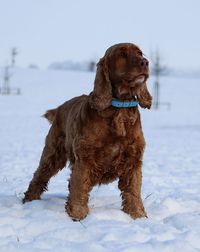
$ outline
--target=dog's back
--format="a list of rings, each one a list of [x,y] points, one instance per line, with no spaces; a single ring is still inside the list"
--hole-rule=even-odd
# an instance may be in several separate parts
[[[65,110],[65,111],[67,115],[70,111],[74,113],[75,111],[79,111],[84,103],[84,101],[88,100],[88,96],[87,95],[83,95],[81,96],[75,97],[67,101],[63,104],[60,106],[54,109],[47,110],[43,116],[44,117],[48,120],[50,124],[53,124],[54,118],[55,120],[56,115],[59,110]]]

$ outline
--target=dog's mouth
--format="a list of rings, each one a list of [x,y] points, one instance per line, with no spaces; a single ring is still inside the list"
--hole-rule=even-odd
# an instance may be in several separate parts
[[[146,80],[148,76],[145,74],[141,74],[137,76],[129,80],[128,79],[128,83],[132,86],[132,85],[136,85],[143,84]]]
[[[148,78],[148,73],[144,72],[140,73],[136,75],[137,74],[132,75],[134,74],[129,73],[125,76],[122,79],[122,83],[121,81],[120,85],[112,85],[114,86],[113,91],[113,96],[121,100],[127,100],[134,99],[137,91],[139,89],[143,86]]]

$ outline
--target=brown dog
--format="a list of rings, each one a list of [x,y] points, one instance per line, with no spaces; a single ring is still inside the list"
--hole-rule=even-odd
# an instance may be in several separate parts
[[[48,111],[45,115],[52,124],[48,134],[38,169],[36,171],[23,200],[23,202],[39,199],[41,195],[47,188],[49,180],[53,176],[66,165],[67,160],[70,161],[71,171],[71,177],[69,183],[69,194],[66,205],[66,211],[73,220],[79,220],[85,218],[89,211],[88,205],[89,193],[93,187],[98,184],[106,184],[111,182],[116,179],[119,179],[119,189],[121,190],[123,211],[131,215],[134,219],[146,216],[141,197],[142,161],[145,143],[141,126],[140,116],[137,101],[141,107],[150,109],[152,98],[147,89],[146,82],[149,75],[148,62],[143,56],[142,52],[136,45],[129,43],[122,43],[113,46],[108,49],[97,65],[97,69],[93,92],[89,95],[84,95],[71,99],[56,109]],[[119,99],[113,103],[112,99]]]

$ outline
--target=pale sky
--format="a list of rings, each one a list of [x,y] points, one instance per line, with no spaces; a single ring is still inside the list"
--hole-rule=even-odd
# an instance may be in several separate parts
[[[139,45],[148,57],[152,50],[159,49],[166,64],[170,67],[189,69],[200,69],[200,0],[104,0],[0,0],[0,66],[3,66],[10,61],[9,54],[12,47],[17,47],[20,53],[17,57],[17,66],[25,67],[32,63],[36,64],[40,67],[44,68],[54,61],[62,61],[66,60],[81,61],[101,58],[108,47],[116,43],[123,42],[131,42]]]

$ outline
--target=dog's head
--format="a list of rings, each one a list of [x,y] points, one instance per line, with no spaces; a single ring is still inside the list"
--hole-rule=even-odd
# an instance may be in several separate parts
[[[91,103],[92,107],[100,111],[105,109],[110,106],[113,98],[116,98],[120,100],[128,100],[137,99],[141,107],[146,108],[150,108],[151,106],[152,98],[148,90],[146,85],[146,81],[149,76],[149,64],[147,59],[143,55],[142,51],[136,45],[129,43],[122,43],[113,46],[108,49],[105,54],[103,58],[101,58],[97,65],[97,69],[94,87],[94,89],[91,95]]]

